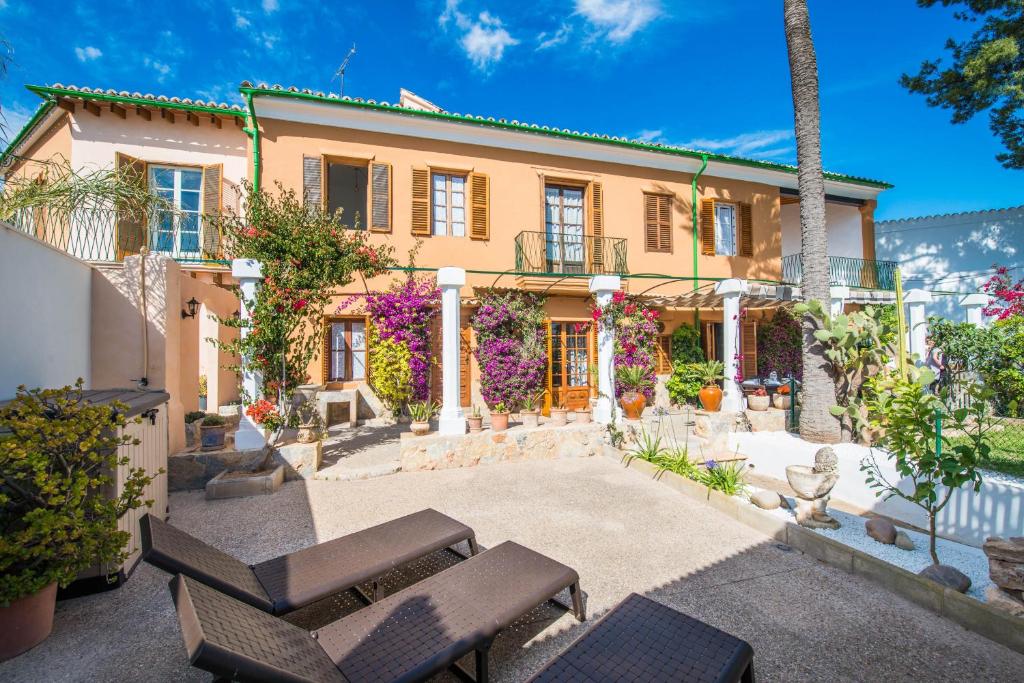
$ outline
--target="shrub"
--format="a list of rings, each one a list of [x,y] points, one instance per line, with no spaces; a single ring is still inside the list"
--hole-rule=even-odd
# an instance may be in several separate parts
[[[223,426],[226,422],[224,418],[218,414],[212,413],[207,413],[203,418],[202,422],[202,426]]]
[[[684,363],[678,362],[673,364],[673,370],[672,374],[666,383],[666,389],[673,404],[680,405],[694,403],[700,390],[703,385],[697,375],[698,363]]]
[[[128,458],[118,454],[119,446],[139,443],[119,429],[128,426],[124,404],[92,405],[82,399],[82,379],[73,387],[48,390],[18,388],[16,397],[0,410],[0,432],[9,432],[0,439],[0,606],[36,592],[54,582],[65,587],[83,570],[95,564],[119,563],[127,556],[128,532],[117,530],[118,519],[131,509],[153,504],[142,500],[143,490],[153,479],[141,468],[129,468],[118,497],[109,496],[117,466],[128,465]]]
[[[802,335],[800,322],[790,310],[782,308],[777,310],[772,318],[759,322],[757,332],[757,350],[758,374],[762,377],[767,377],[773,370],[780,378],[793,376],[800,380],[802,376]]]
[[[1014,316],[997,321],[990,329],[994,342],[994,348],[989,363],[981,368],[981,375],[988,388],[994,392],[994,402],[1002,415],[1016,415],[1021,405],[1024,405],[1024,316]]]
[[[369,331],[368,346],[370,350],[369,359],[369,381],[377,396],[393,411],[397,412],[402,404],[413,398],[412,373],[410,362],[411,354],[407,343],[394,337],[380,338],[376,325],[371,325]]]
[[[993,359],[999,345],[998,339],[1000,335],[966,322],[957,322],[933,316],[928,319],[928,337],[942,353],[945,364],[951,373],[956,374],[969,371],[984,371]]]
[[[671,335],[671,349],[673,366],[678,363],[696,363],[705,360],[704,354],[700,340],[700,333],[696,326],[683,322]]]
[[[203,411],[190,411],[184,415],[184,420],[186,424],[190,424],[202,419],[206,417],[207,413]]]

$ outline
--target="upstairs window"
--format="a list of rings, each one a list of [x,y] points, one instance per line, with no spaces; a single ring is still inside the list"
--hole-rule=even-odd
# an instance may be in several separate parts
[[[671,228],[672,199],[671,195],[644,193],[644,202],[645,249],[650,252],[671,252],[672,248],[671,240],[672,226]]]
[[[201,195],[203,175],[202,169],[166,166],[150,165],[148,181],[151,191],[158,197],[167,201],[175,211],[157,211],[151,220],[149,241],[154,251],[169,253],[179,257],[199,257],[201,249]]]
[[[733,204],[716,203],[715,210],[715,251],[717,255],[736,256],[736,208]]]
[[[462,175],[443,173],[433,173],[431,177],[432,187],[432,235],[437,236],[444,236],[463,237],[466,233],[466,177]]]
[[[354,229],[365,229],[366,225],[368,169],[366,165],[355,165],[343,163],[329,162],[327,166],[327,209],[333,215],[337,210],[341,209],[341,223],[347,227]]]

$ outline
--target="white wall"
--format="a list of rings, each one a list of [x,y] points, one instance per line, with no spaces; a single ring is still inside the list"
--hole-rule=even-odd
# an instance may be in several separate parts
[[[952,214],[876,222],[876,252],[879,259],[899,261],[904,290],[921,289],[967,293],[976,292],[992,273],[993,263],[1009,267],[1017,278],[1023,275],[1019,270],[1024,267],[1024,206],[1009,209]],[[965,312],[958,304],[959,296],[934,295],[932,304],[926,307],[926,315],[936,315],[955,320],[965,320]]]
[[[843,256],[855,258],[863,258],[863,245],[861,215],[859,207],[828,202],[826,208],[827,251],[830,256]],[[782,251],[783,256],[799,253],[801,245],[799,209],[799,203],[781,205]]]
[[[0,349],[0,400],[12,398],[18,386],[53,388],[72,384],[81,376],[89,387],[90,367],[91,269],[89,265],[18,231],[0,223]]]

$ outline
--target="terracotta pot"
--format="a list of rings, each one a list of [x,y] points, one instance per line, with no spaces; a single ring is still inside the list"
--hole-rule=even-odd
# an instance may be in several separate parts
[[[500,413],[492,412],[490,414],[490,421],[491,429],[496,432],[504,431],[508,429],[509,415],[511,415],[507,412]]]
[[[567,409],[561,408],[551,408],[550,412],[551,424],[554,426],[563,426],[567,424]]]
[[[697,393],[701,404],[704,409],[709,412],[717,412],[720,410],[723,394],[721,388],[716,385],[709,385],[704,387]]]
[[[483,416],[477,416],[475,417],[471,416],[467,418],[470,433],[478,433],[482,431],[482,426]]]
[[[646,405],[646,398],[643,393],[635,392],[624,392],[619,400],[621,406],[625,414],[626,419],[635,420],[641,419],[642,413]]]
[[[524,427],[530,428],[539,426],[539,410],[522,410],[520,413],[520,418]]]
[[[777,393],[772,396],[773,404],[776,408],[785,410],[790,408],[791,402],[791,396]]]
[[[429,422],[423,421],[412,421],[410,424],[410,431],[417,436],[422,436],[428,434],[430,431],[430,426]]]
[[[225,436],[227,429],[227,425],[200,425],[201,450],[206,451],[210,451],[222,449],[225,443]]]
[[[0,607],[0,662],[10,659],[36,646],[48,637],[52,630],[56,596],[57,584],[51,583],[36,593],[14,600],[8,607]]]
[[[754,411],[766,411],[770,404],[770,397],[767,395],[749,395],[747,398],[747,408]]]
[[[575,412],[577,424],[588,424],[592,422],[592,414],[590,410],[576,410]]]

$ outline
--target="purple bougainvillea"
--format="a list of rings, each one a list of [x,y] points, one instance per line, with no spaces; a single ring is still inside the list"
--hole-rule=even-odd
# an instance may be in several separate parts
[[[595,306],[592,310],[593,321],[615,327],[615,349],[614,362],[616,371],[623,367],[632,367],[639,366],[645,368],[648,381],[642,392],[650,401],[653,397],[656,379],[655,349],[659,330],[658,323],[659,312],[646,305],[638,298],[628,296],[625,292],[619,291],[613,294],[612,301],[603,309]],[[616,398],[622,397],[623,387],[616,382]]]
[[[481,394],[491,409],[501,404],[508,410],[515,410],[522,405],[526,397],[537,395],[544,388],[547,366],[547,356],[543,323],[543,298],[531,293],[516,291],[492,291],[482,294],[480,305],[471,320],[476,339],[475,354],[480,367]]]
[[[788,309],[778,309],[773,318],[759,323],[757,334],[757,350],[758,374],[764,378],[774,371],[782,378],[791,376],[802,380],[802,335],[800,322]]]

